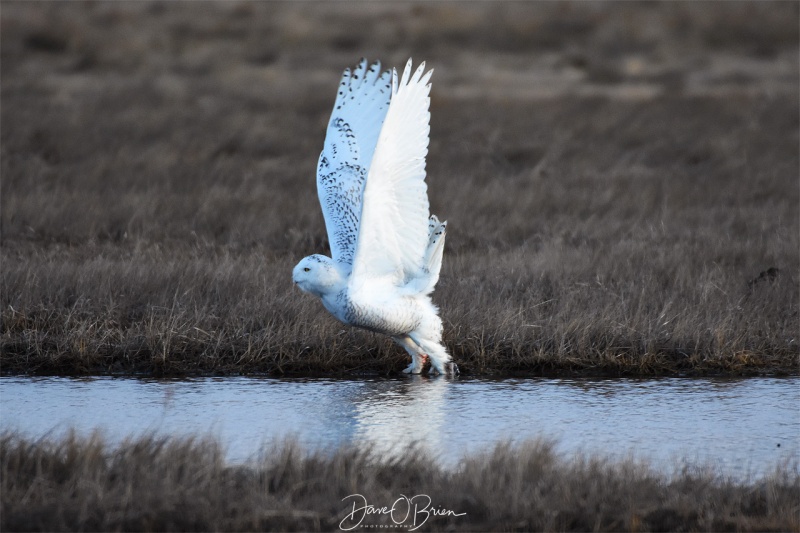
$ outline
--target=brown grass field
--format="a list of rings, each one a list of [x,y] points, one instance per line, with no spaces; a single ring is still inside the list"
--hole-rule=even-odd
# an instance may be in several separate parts
[[[262,458],[246,465],[226,464],[220,444],[212,440],[145,437],[111,446],[98,437],[32,441],[7,433],[0,436],[0,472],[1,530],[8,531],[335,531],[357,524],[361,513],[346,521],[354,500],[342,500],[352,494],[362,494],[369,504],[388,507],[403,494],[409,497],[422,493],[430,497],[432,508],[452,511],[465,516],[429,516],[420,531],[800,531],[800,474],[795,466],[754,480],[735,481],[703,469],[685,469],[668,476],[634,461],[612,463],[596,457],[563,458],[554,452],[552,443],[537,441],[516,445],[500,444],[485,453],[465,457],[456,470],[441,469],[427,454],[408,453],[403,460],[381,461],[369,453],[349,446],[330,453],[308,452],[294,442],[283,443],[266,450]],[[388,515],[365,515],[361,524],[396,531],[409,531],[401,504],[396,517],[406,528],[394,527]]]
[[[474,374],[551,373],[630,374],[797,373],[800,330],[800,220],[797,2],[308,3],[28,2],[3,1],[0,13],[0,129],[2,373],[392,373],[406,366],[405,353],[385,338],[340,326],[315,300],[292,287],[290,269],[303,255],[326,251],[326,236],[314,186],[316,162],[341,71],[365,56],[400,68],[409,56],[434,68],[428,179],[432,210],[450,223],[442,277],[434,297],[445,323],[445,343],[463,372]]]

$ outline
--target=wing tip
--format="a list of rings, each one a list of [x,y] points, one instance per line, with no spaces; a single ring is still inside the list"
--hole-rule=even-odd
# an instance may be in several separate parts
[[[412,67],[413,59],[409,57],[402,74],[397,81],[397,69],[392,69],[392,94],[394,94],[400,89],[404,87],[418,84],[430,89],[430,82],[434,69],[431,68],[426,71],[426,61],[421,62],[412,73]]]

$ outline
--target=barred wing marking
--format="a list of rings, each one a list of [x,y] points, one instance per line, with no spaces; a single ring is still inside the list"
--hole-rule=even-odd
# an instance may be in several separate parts
[[[390,71],[380,72],[380,62],[368,66],[363,58],[354,71],[346,70],[343,75],[328,127],[323,150],[320,156],[317,172],[317,188],[328,235],[332,258],[349,269],[354,257],[362,208],[363,193],[369,169],[391,96]]]

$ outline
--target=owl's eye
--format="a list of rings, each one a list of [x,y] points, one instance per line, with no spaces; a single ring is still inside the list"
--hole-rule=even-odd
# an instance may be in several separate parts
[[[310,270],[310,268],[309,267],[305,267],[303,270],[306,272],[309,272]]]

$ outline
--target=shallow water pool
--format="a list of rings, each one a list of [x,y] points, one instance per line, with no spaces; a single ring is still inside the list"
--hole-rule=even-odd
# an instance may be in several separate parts
[[[484,450],[505,439],[516,441],[540,437],[557,440],[557,449],[568,455],[577,452],[598,453],[615,459],[634,455],[670,472],[684,464],[709,465],[735,477],[753,477],[769,471],[777,464],[800,459],[800,378],[697,379],[514,379],[494,380],[433,378],[413,376],[394,379],[282,379],[237,377],[170,380],[120,378],[0,377],[2,412],[0,427],[35,437],[60,434],[72,428],[85,435],[98,428],[114,443],[128,436],[150,433],[177,435],[215,435],[225,444],[230,461],[243,461],[256,455],[264,443],[292,436],[310,447],[331,448],[347,442],[370,447],[384,454],[400,454],[406,445],[414,443],[452,465],[465,453]]]

